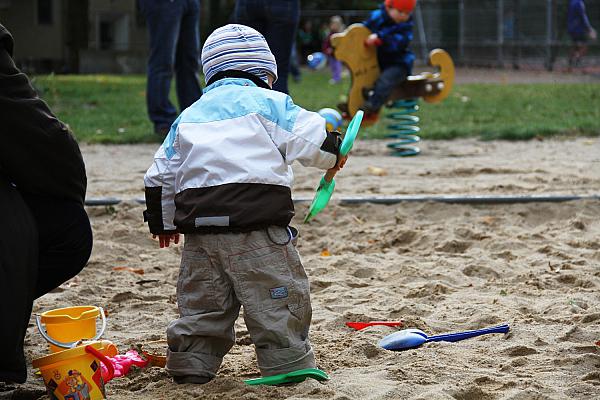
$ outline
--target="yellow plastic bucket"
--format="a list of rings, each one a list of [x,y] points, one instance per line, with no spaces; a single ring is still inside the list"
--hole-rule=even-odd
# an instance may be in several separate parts
[[[33,368],[39,368],[50,399],[65,400],[101,400],[106,399],[104,384],[105,380],[102,376],[100,362],[104,363],[109,372],[106,381],[112,379],[114,368],[111,362],[105,357],[117,355],[116,347],[110,341],[95,341],[70,349],[58,352],[32,360]]]
[[[79,306],[75,307],[68,307],[47,311],[36,317],[37,326],[41,334],[50,344],[50,350],[52,353],[59,352],[67,348],[73,348],[80,340],[89,340],[94,341],[99,339],[104,332],[106,325],[106,320],[104,312],[101,307],[91,306]],[[96,318],[102,317],[102,326],[99,333],[96,332]]]

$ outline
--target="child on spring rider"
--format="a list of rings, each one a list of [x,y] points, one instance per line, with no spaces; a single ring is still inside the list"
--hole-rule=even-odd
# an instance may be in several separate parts
[[[362,23],[373,32],[365,41],[365,46],[377,46],[377,57],[381,72],[373,88],[365,90],[364,95],[366,99],[362,107],[365,112],[365,121],[375,121],[380,109],[386,102],[395,87],[404,81],[411,74],[415,57],[409,46],[413,38],[413,20],[412,13],[416,4],[416,0],[385,0],[378,9],[373,11],[368,19]]]

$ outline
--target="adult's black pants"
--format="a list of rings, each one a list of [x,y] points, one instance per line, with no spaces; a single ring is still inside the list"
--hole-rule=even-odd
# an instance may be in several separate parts
[[[23,351],[23,341],[31,314],[33,301],[79,273],[88,261],[92,247],[92,234],[89,219],[82,205],[72,201],[20,193],[14,186],[0,178],[0,381],[23,383],[27,377],[26,363]]]

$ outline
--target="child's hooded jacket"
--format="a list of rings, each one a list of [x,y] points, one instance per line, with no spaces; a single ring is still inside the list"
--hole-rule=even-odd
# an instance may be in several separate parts
[[[397,23],[392,20],[388,14],[383,3],[380,8],[372,12],[369,17],[363,24],[379,37],[382,41],[382,45],[377,48],[378,61],[381,69],[385,69],[390,66],[395,65],[402,65],[407,69],[409,76],[412,72],[412,69],[415,58],[414,53],[408,48],[413,38],[413,19],[412,15],[408,21],[401,23]]]
[[[269,89],[268,78],[277,79],[277,68],[275,59],[262,35],[252,28],[237,24],[229,24],[215,30],[206,40],[202,52],[203,69],[207,83],[203,96],[177,118],[144,178],[147,209],[145,217],[153,234],[180,232],[185,233],[248,231],[264,228],[271,225],[287,226],[295,213],[291,193],[293,174],[290,165],[296,160],[304,165],[327,169],[336,165],[340,142],[339,137],[326,131],[325,119],[294,104],[288,95]]]
[[[310,112],[294,104],[288,95],[264,88],[261,80],[246,72],[234,71],[234,77],[224,77],[209,85],[200,99],[181,114],[174,124],[145,176],[147,210],[145,214],[152,234],[171,233],[246,231],[258,229],[271,225],[287,226],[294,214],[291,192],[293,173],[290,165],[296,160],[304,165],[327,169],[335,165],[339,148],[339,138],[325,130],[325,119],[315,112]]]
[[[573,38],[582,39],[586,38],[592,28],[588,18],[583,0],[570,0],[568,5],[567,22],[567,29],[569,33]]]

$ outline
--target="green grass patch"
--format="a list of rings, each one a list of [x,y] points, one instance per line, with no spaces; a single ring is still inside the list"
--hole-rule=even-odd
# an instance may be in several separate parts
[[[497,139],[520,140],[557,135],[577,135],[600,136],[600,84],[465,84],[455,86],[448,99],[438,104],[420,103],[421,109],[417,114],[421,119],[421,136],[425,139],[451,139],[459,137],[478,137],[484,139]],[[91,143],[124,143],[159,142],[147,117],[145,98],[145,76],[81,75],[52,75],[35,77],[34,84],[59,118],[70,125],[79,141]],[[329,85],[329,72],[303,70],[302,82],[296,83],[290,80],[290,92],[296,103],[310,110],[317,110],[324,107],[335,108],[347,93],[350,83],[349,78],[345,78],[341,84]],[[361,136],[369,138],[382,138],[389,132],[386,121],[382,118],[379,123],[362,131]]]

